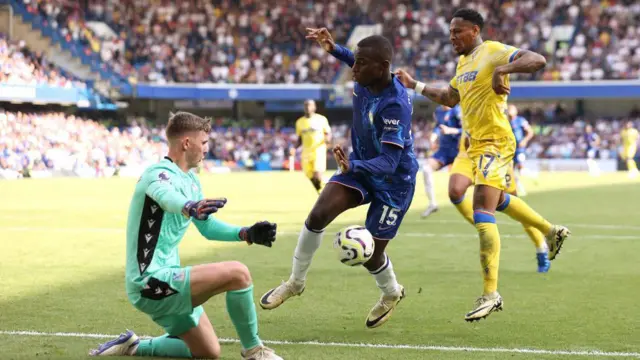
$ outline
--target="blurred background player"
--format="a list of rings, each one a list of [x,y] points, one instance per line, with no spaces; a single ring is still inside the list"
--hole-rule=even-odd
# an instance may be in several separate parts
[[[463,127],[469,139],[468,155],[473,163],[474,179],[473,219],[480,239],[480,259],[483,272],[483,294],[476,301],[472,310],[465,315],[465,321],[479,320],[503,308],[503,300],[497,290],[500,249],[500,237],[494,214],[496,210],[502,211],[524,224],[535,227],[547,236],[550,260],[558,253],[569,233],[568,229],[553,225],[537,213],[519,198],[506,193],[506,173],[514,167],[512,163],[515,152],[515,139],[506,115],[510,73],[533,73],[543,68],[547,62],[543,56],[531,51],[519,49],[494,41],[483,41],[481,36],[484,20],[481,14],[471,8],[456,10],[450,23],[450,40],[455,52],[460,56],[455,76],[451,80],[447,89],[427,87],[425,83],[404,79],[403,83],[435,102],[452,107],[460,103],[463,115]],[[398,75],[402,77],[407,73],[398,71]]]
[[[253,297],[253,287],[250,272],[244,264],[231,261],[181,267],[178,246],[192,221],[207,240],[254,243],[271,247],[276,235],[276,225],[266,222],[259,222],[248,228],[228,224],[209,216],[226,205],[226,198],[204,199],[200,182],[192,169],[199,167],[208,149],[209,134],[211,127],[209,120],[182,111],[170,117],[166,130],[169,147],[168,157],[146,169],[136,185],[130,206],[127,227],[126,275],[125,280],[128,299],[135,308],[150,316],[152,320],[166,331],[166,335],[150,339],[140,339],[130,330],[89,353],[94,356],[129,356],[219,359],[221,351],[218,339],[202,305],[215,295],[226,293],[227,310],[242,344],[242,358],[246,360],[282,360],[274,351],[264,346],[258,336],[258,322]]]
[[[639,133],[635,127],[632,121],[628,121],[623,129],[620,134],[622,148],[622,152],[621,157],[626,163],[629,177],[634,178],[638,176],[638,170],[637,165],[634,159],[637,149],[638,145]]]
[[[338,216],[346,210],[370,203],[365,224],[375,241],[375,249],[371,259],[363,265],[374,278],[382,294],[367,316],[365,324],[368,328],[374,328],[386,323],[405,294],[404,287],[398,283],[391,261],[385,251],[390,240],[394,238],[412,201],[418,164],[413,149],[413,138],[411,134],[411,118],[413,109],[410,97],[402,84],[390,71],[393,49],[389,40],[382,36],[377,35],[366,37],[358,43],[355,54],[345,47],[336,45],[327,28],[307,29],[307,38],[316,41],[328,52],[351,67],[355,83],[353,100],[353,118],[351,136],[353,150],[348,158],[340,146],[334,147],[334,153],[339,169],[330,180],[314,205],[300,233],[293,259],[293,267],[290,279],[265,293],[259,302],[264,309],[274,309],[293,296],[302,294],[305,288],[306,278],[314,254],[320,245],[325,228]]]
[[[600,176],[600,170],[596,159],[597,159],[599,152],[599,148],[601,141],[600,137],[594,130],[592,125],[588,124],[585,128],[584,138],[586,145],[587,164],[589,172],[593,176]]]
[[[331,141],[331,128],[326,117],[316,113],[316,104],[314,100],[307,100],[304,104],[304,110],[305,114],[296,121],[296,134],[298,138],[296,148],[302,147],[301,161],[302,169],[305,174],[310,180],[319,194],[324,186],[323,174],[326,170],[326,164],[327,146]],[[292,154],[295,154],[296,149],[291,149]]]
[[[515,185],[517,189],[518,196],[526,196],[526,191],[524,185],[520,179],[524,172],[524,165],[526,158],[526,148],[529,142],[534,137],[534,132],[529,123],[524,117],[518,115],[518,111],[516,106],[512,104],[508,106],[508,112],[510,124],[516,140],[516,149],[514,159],[514,166],[515,170],[514,173]]]
[[[438,149],[427,161],[423,168],[424,184],[429,204],[426,210],[421,214],[424,219],[438,210],[434,187],[434,172],[453,163],[454,160],[458,154],[459,143],[462,130],[460,108],[459,104],[452,108],[440,104],[434,113],[435,127],[430,139],[432,144],[438,141]]]

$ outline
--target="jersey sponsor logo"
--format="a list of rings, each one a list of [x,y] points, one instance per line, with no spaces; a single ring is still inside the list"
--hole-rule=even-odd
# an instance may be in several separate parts
[[[400,122],[400,120],[396,119],[389,119],[383,118],[383,121],[385,125],[389,125],[398,126]]]
[[[469,71],[471,72],[466,72],[462,74],[457,76],[456,80],[458,84],[461,84],[467,82],[475,81],[476,77],[477,77],[478,71]]]

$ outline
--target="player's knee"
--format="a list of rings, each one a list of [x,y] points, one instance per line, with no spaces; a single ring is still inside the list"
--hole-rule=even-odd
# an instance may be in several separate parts
[[[321,206],[317,206],[312,209],[307,219],[307,225],[309,229],[314,230],[321,230],[325,228],[328,224],[328,211]]]
[[[238,289],[243,289],[248,287],[252,285],[252,280],[250,272],[247,266],[240,262],[235,261],[230,264],[232,268],[232,280],[235,286],[234,287]]]
[[[466,188],[451,186],[453,187],[449,187],[449,189],[448,193],[450,201],[455,204],[459,203],[465,195],[466,191]]]
[[[221,358],[221,348],[220,344],[216,341],[217,342],[213,342],[205,348],[196,350],[191,352],[192,354],[192,358],[203,359],[207,359],[216,360]]]

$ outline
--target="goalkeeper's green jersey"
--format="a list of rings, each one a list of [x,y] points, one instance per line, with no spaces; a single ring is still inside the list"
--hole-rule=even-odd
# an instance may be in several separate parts
[[[145,285],[149,276],[160,269],[180,267],[178,247],[192,219],[182,214],[184,205],[189,201],[198,201],[204,198],[198,178],[192,171],[185,172],[168,158],[162,160],[146,169],[137,183],[129,209],[127,228],[126,272],[126,289],[129,294],[139,292]],[[201,234],[210,240],[239,241],[240,227],[225,224],[211,216],[205,221],[193,220]]]

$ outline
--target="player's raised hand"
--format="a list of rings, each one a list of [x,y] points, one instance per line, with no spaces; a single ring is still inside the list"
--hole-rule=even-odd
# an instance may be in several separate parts
[[[396,76],[406,88],[410,89],[414,89],[416,85],[417,82],[409,73],[402,69],[397,69],[394,73]]]
[[[188,201],[183,208],[183,215],[199,220],[207,220],[210,214],[216,213],[220,209],[224,207],[227,201],[227,198],[218,198],[216,199],[204,199],[196,202],[192,201]]]
[[[333,151],[334,157],[342,173],[346,173],[350,170],[349,161],[341,146],[340,145],[336,145],[333,149]]]
[[[504,81],[504,76],[501,72],[497,71],[494,71],[492,79],[492,87],[495,93],[499,95],[509,95],[510,93],[510,87],[505,84]]]
[[[263,245],[268,247],[272,247],[272,243],[276,241],[277,224],[266,221],[262,221],[256,223],[252,226],[248,228],[244,228],[241,232],[240,237],[250,245],[255,243],[256,244]]]
[[[325,51],[330,52],[334,51],[336,45],[331,35],[327,29],[323,27],[324,28],[306,28],[307,34],[305,39],[316,41]]]

